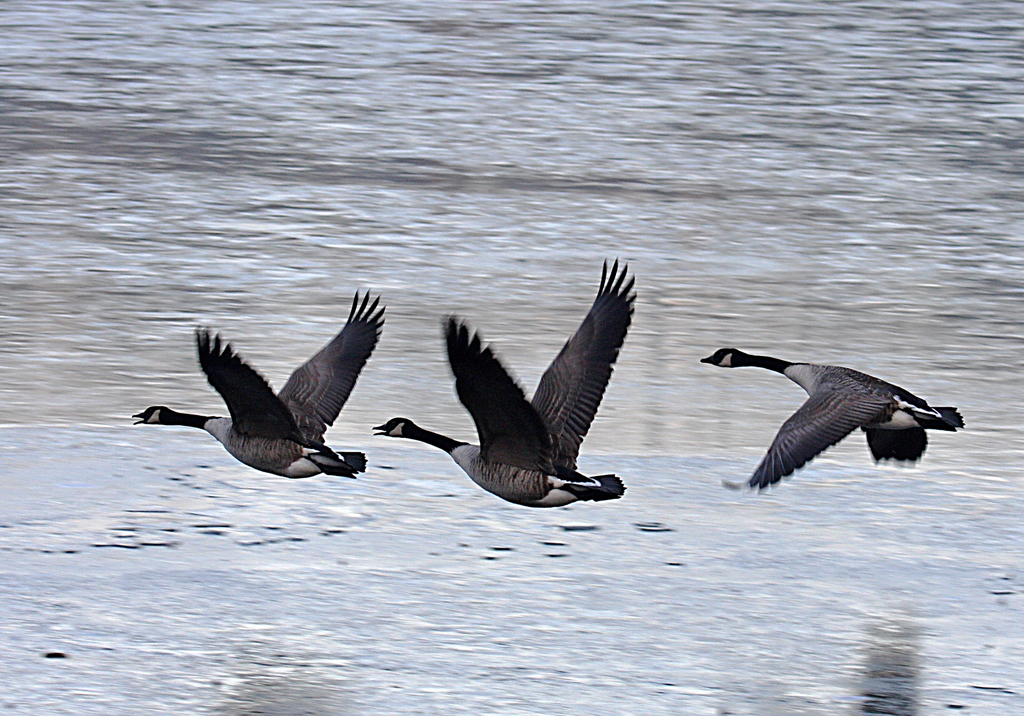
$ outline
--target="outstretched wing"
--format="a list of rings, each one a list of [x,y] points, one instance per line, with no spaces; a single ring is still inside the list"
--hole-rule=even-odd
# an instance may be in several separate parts
[[[243,435],[255,437],[288,439],[315,448],[301,433],[291,413],[273,392],[267,381],[235,354],[226,342],[222,343],[219,336],[212,337],[208,329],[198,329],[196,333],[199,362],[211,385],[220,393],[230,413],[234,430]]]
[[[854,429],[873,422],[892,403],[889,396],[866,393],[856,395],[822,386],[782,425],[764,458],[746,484],[752,488],[764,488],[779,481],[801,467],[827,448],[843,439]]]
[[[481,457],[485,460],[548,473],[553,472],[551,461],[551,440],[545,423],[526,399],[522,389],[510,376],[489,348],[482,347],[479,335],[470,336],[468,327],[452,316],[446,323],[446,338],[449,361],[456,380],[456,390],[460,400],[474,419],[480,440]]]
[[[343,329],[325,346],[304,364],[294,371],[278,396],[291,412],[303,434],[311,440],[321,441],[326,430],[336,419],[350,394],[361,371],[378,342],[384,322],[384,307],[378,308],[379,296],[369,303],[369,291],[362,297],[356,292],[348,320]]]
[[[547,423],[554,442],[556,463],[575,468],[579,448],[592,423],[612,373],[613,367],[631,322],[636,294],[632,292],[635,278],[626,279],[628,267],[624,265],[620,274],[617,259],[610,270],[605,262],[598,294],[588,314],[577,331],[568,341],[542,377],[531,404]]]

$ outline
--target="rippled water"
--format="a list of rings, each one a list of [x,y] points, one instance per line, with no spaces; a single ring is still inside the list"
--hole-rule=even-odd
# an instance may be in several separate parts
[[[869,708],[876,625],[894,623],[916,635],[912,694],[926,714],[961,704],[977,715],[1024,711],[1021,394],[1024,335],[1024,98],[1021,94],[1024,11],[1017,3],[806,4],[416,3],[341,7],[328,3],[4,3],[0,8],[0,418],[3,425],[0,660],[12,677],[0,703],[41,713],[245,713],[248,707],[287,713],[838,713]],[[397,414],[469,440],[473,425],[455,398],[440,339],[440,317],[455,311],[471,320],[530,388],[590,305],[605,257],[626,259],[637,276],[637,315],[580,466],[626,476],[625,500],[544,513],[506,505],[478,490],[440,453],[369,436],[369,427]],[[367,451],[374,466],[361,480],[282,481],[244,468],[202,434],[130,427],[129,415],[151,404],[224,412],[195,363],[192,330],[212,325],[277,386],[343,322],[353,290],[380,291],[389,310],[384,334],[329,442]],[[969,430],[936,437],[915,469],[873,467],[859,435],[836,447],[768,497],[723,492],[718,482],[747,474],[804,394],[777,375],[713,369],[696,361],[722,345],[863,369],[963,412]]]

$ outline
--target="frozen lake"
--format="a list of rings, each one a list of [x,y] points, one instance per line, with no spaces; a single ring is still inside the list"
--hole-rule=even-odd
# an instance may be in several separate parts
[[[1024,435],[1019,424],[1024,385],[1024,159],[1020,5],[908,2],[893,8],[827,4],[403,3],[352,8],[280,1],[260,7],[221,1],[192,11],[167,3],[3,3],[0,105],[0,557],[0,708],[35,714],[671,714],[1024,713]],[[617,472],[629,487],[623,500],[544,511],[515,507],[481,491],[439,450],[371,436],[371,428],[398,414],[461,439],[475,439],[471,420],[456,400],[441,341],[441,318],[454,311],[478,328],[529,390],[590,307],[604,258],[627,260],[637,279],[636,317],[579,464],[584,472]],[[355,289],[379,291],[389,307],[383,337],[327,442],[368,453],[371,468],[359,479],[284,480],[239,465],[211,437],[188,429],[132,427],[130,415],[154,403],[199,413],[225,413],[197,366],[192,331],[201,324],[218,330],[277,387],[342,325]],[[697,362],[724,345],[796,360],[846,365],[895,382],[938,405],[958,405],[968,430],[934,436],[916,468],[874,467],[860,433],[826,453],[778,489],[760,496],[720,488],[752,472],[779,425],[805,398],[798,386],[765,371],[722,371]]]

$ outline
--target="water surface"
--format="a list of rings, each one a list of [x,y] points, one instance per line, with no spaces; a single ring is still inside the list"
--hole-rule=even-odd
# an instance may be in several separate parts
[[[912,693],[925,714],[960,705],[979,715],[1022,711],[1021,400],[1024,287],[1022,14],[1019,4],[902,3],[894,7],[841,4],[392,3],[345,9],[330,3],[62,3],[3,3],[4,46],[0,90],[0,413],[3,434],[0,659],[12,677],[0,704],[44,713],[244,713],[246,708],[310,713],[593,713],[596,703],[615,713],[839,713],[865,707],[877,624],[908,625],[917,655]],[[580,466],[623,474],[630,489],[620,503],[543,512],[508,506],[475,488],[441,453],[370,436],[370,427],[398,414],[466,440],[473,424],[455,398],[440,339],[441,317],[457,312],[479,328],[529,390],[588,309],[606,257],[628,261],[638,280],[636,317]],[[217,414],[224,408],[195,365],[193,331],[201,324],[218,330],[276,386],[340,327],[355,289],[379,291],[388,307],[385,332],[329,442],[369,453],[373,468],[359,480],[284,481],[246,469],[203,434],[130,427],[130,415],[153,403]],[[722,345],[865,370],[964,413],[968,431],[935,436],[917,468],[875,467],[857,434],[766,497],[724,492],[718,482],[748,474],[803,393],[772,373],[718,370],[696,362]]]

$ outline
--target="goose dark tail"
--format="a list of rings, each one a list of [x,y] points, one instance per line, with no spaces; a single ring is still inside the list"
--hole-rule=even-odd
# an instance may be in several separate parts
[[[309,458],[326,474],[331,475],[355,478],[357,473],[364,472],[366,465],[366,456],[360,452],[344,452],[333,455],[320,452],[310,454]]]
[[[573,493],[579,500],[588,501],[601,501],[621,498],[626,489],[620,478],[613,474],[592,476],[588,479],[599,482],[601,486],[591,484],[566,483],[560,488]]]
[[[964,428],[964,422],[962,417],[956,407],[937,407],[933,409],[940,414],[942,418],[932,418],[923,420],[918,416],[918,421],[923,428],[948,431],[953,431]]]
[[[365,454],[361,452],[341,452],[339,454],[344,461],[357,473],[365,472],[367,462]]]
[[[944,421],[954,428],[964,428],[964,422],[962,416],[955,407],[939,407],[935,409],[942,415]]]

